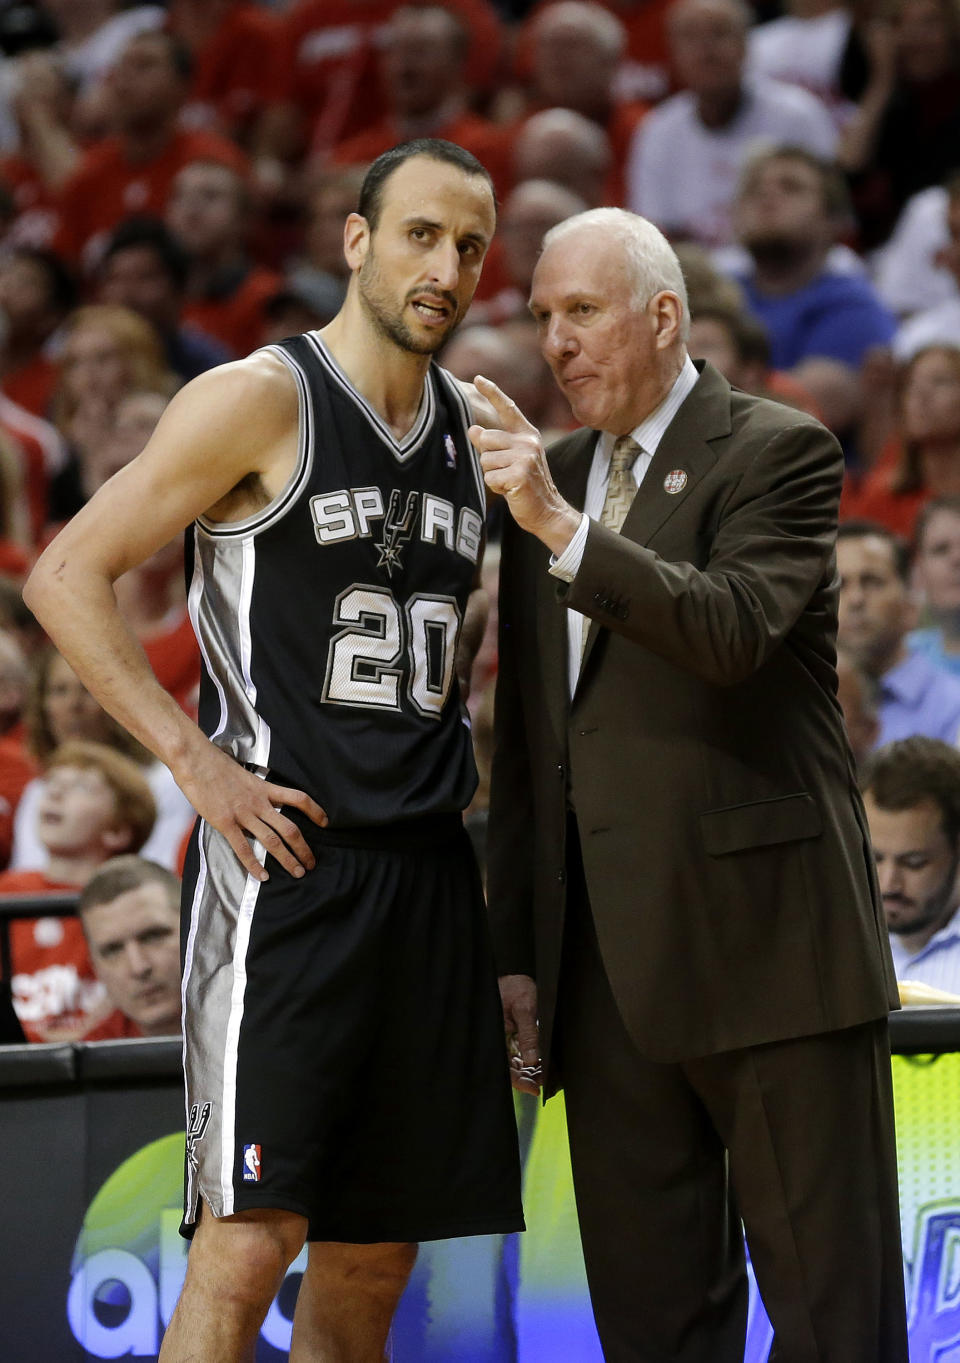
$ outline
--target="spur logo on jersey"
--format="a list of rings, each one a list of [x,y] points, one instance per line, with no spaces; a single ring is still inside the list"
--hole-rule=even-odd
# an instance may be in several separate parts
[[[243,1146],[243,1173],[242,1177],[244,1182],[259,1182],[261,1178],[261,1145],[252,1143],[248,1143]]]
[[[375,545],[380,552],[377,566],[386,568],[388,576],[392,576],[394,567],[401,568],[402,563],[400,555],[403,544],[411,538],[417,517],[419,497],[417,491],[409,491],[401,514],[401,494],[398,489],[392,489],[387,512],[383,526],[383,539]]]
[[[468,507],[457,508],[451,501],[433,494],[411,490],[405,494],[395,488],[391,490],[385,506],[383,492],[378,486],[338,490],[310,497],[310,506],[317,542],[323,546],[373,537],[377,530],[375,523],[382,522],[380,539],[374,545],[381,552],[377,567],[385,567],[389,575],[403,566],[401,555],[404,546],[416,537],[423,543],[441,545],[474,563],[478,561],[484,521],[478,512]]]
[[[186,1137],[186,1148],[188,1160],[195,1170],[198,1166],[195,1144],[204,1137],[209,1123],[212,1107],[209,1101],[202,1104],[193,1104],[190,1109]]]

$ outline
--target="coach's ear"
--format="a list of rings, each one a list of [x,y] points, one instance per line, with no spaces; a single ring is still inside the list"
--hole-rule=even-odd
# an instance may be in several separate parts
[[[351,271],[359,269],[365,258],[369,247],[370,229],[367,219],[354,211],[348,215],[344,228],[344,254]]]

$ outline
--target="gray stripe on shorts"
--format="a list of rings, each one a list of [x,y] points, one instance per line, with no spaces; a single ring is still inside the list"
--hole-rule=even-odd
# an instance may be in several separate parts
[[[188,1224],[196,1220],[198,1196],[202,1196],[216,1217],[234,1212],[235,1118],[238,1049],[244,1008],[247,950],[260,882],[248,875],[224,837],[204,822],[200,829],[201,868],[192,904],[184,974],[184,1057],[187,1117],[188,1171],[185,1219]],[[263,846],[254,841],[254,853],[262,864],[266,856]]]

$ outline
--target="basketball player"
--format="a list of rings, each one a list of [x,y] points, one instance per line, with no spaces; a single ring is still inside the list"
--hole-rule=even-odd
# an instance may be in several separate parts
[[[343,311],[327,326],[201,376],[175,397],[143,453],[102,488],[42,556],[28,585],[27,600],[91,692],[169,766],[200,816],[186,865],[183,932],[187,1155],[185,1235],[195,1231],[185,1285],[161,1349],[163,1363],[250,1361],[265,1311],[306,1238],[311,1246],[294,1319],[292,1363],[369,1363],[382,1359],[392,1314],[412,1266],[417,1240],[522,1229],[517,1148],[497,993],[478,878],[460,817],[476,782],[456,662],[470,625],[486,504],[462,392],[430,359],[467,310],[496,221],[490,177],[472,156],[449,143],[422,140],[389,151],[372,166],[343,238],[352,277]],[[111,583],[193,521],[190,608],[205,662],[198,729],[157,685],[115,606]]]

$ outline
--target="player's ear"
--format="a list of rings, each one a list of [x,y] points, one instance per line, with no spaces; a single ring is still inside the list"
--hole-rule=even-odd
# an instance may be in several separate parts
[[[351,270],[358,269],[363,262],[369,248],[370,234],[370,229],[366,218],[354,212],[348,215],[344,228],[344,252],[345,258]]]

